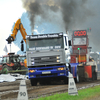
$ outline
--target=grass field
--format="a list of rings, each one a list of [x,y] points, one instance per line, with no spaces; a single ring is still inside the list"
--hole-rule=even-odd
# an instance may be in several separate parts
[[[96,100],[94,99],[99,100],[100,100],[100,99],[96,99],[99,98],[100,98],[100,85],[97,86],[85,89],[79,90],[78,91],[78,95],[73,96],[68,94],[68,92],[59,94],[58,93],[53,95],[53,93],[51,96],[36,98],[38,99],[32,99],[35,100]]]

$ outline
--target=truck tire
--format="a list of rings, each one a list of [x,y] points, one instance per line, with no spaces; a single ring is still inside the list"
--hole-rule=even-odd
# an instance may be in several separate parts
[[[95,72],[95,80],[97,80],[97,72]]]
[[[64,84],[68,84],[68,78],[67,76],[64,80]]]
[[[39,82],[41,86],[42,85],[48,85],[52,83],[49,81],[43,81],[45,80]]]
[[[77,71],[77,77],[76,75],[75,82],[78,83],[79,81],[79,75]]]
[[[2,74],[8,74],[8,71],[11,71],[13,69],[11,68],[6,65],[4,65],[2,70]]]
[[[74,77],[75,82],[78,83],[80,81],[79,78],[78,68],[77,67],[77,71],[76,75],[77,75],[75,79]]]
[[[30,79],[31,85],[32,86],[36,86],[37,85],[37,81],[35,79]]]
[[[92,74],[92,80],[97,80],[97,72],[94,71]]]

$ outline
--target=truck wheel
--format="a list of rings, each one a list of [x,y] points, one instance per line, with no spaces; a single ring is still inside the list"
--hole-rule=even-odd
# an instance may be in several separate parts
[[[34,79],[30,79],[31,84],[32,86],[36,86],[37,85],[37,81]]]
[[[95,80],[97,80],[97,72],[95,72]]]
[[[68,78],[67,76],[64,80],[64,84],[68,84]]]
[[[92,74],[92,80],[97,80],[97,72],[94,71]]]
[[[39,85],[46,85],[46,83],[47,82],[43,81],[38,82],[41,84]]]
[[[76,75],[75,82],[78,83],[79,81],[79,75],[77,71],[77,77]]]
[[[11,67],[10,69],[7,65],[4,65],[2,70],[2,74],[8,74],[8,71],[11,71]]]

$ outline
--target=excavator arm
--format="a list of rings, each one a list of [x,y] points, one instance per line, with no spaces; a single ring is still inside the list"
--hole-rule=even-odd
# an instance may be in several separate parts
[[[9,42],[7,43],[10,44],[14,41],[15,41],[16,36],[19,30],[20,30],[22,36],[24,41],[25,41],[26,44],[26,36],[27,34],[21,22],[21,19],[18,19],[16,22],[11,35],[5,40]],[[24,62],[24,66],[27,67],[27,60],[25,58]]]
[[[14,41],[19,30],[20,30],[22,36],[24,41],[25,41],[26,44],[26,36],[27,34],[21,22],[21,19],[18,19],[16,22],[13,30],[11,36],[10,36],[5,40],[9,42],[7,43],[10,44]]]

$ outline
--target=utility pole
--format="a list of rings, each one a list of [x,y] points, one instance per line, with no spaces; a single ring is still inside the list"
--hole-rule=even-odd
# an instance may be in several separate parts
[[[11,43],[10,45],[10,54],[11,52]]]
[[[80,62],[80,48],[79,50],[79,64]]]
[[[81,48],[77,48],[79,51],[79,64],[81,62],[81,58],[80,53]]]

